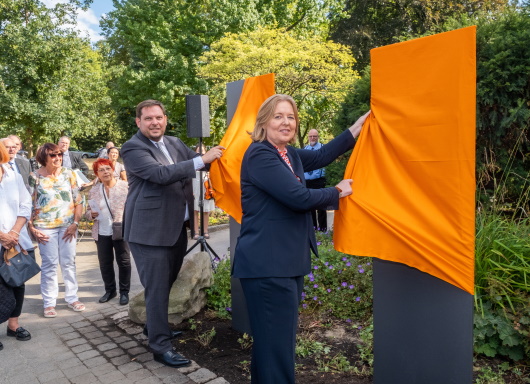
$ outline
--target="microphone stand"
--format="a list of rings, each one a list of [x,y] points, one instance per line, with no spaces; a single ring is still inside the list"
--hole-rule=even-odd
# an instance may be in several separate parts
[[[200,176],[199,183],[199,196],[198,200],[199,212],[199,236],[196,242],[186,251],[185,255],[189,254],[194,248],[200,245],[201,252],[206,251],[209,255],[211,262],[212,267],[215,272],[217,267],[216,262],[220,260],[219,256],[215,252],[209,244],[204,236],[204,220],[203,216],[204,208],[203,210],[204,200],[204,187],[203,172],[202,167],[199,171]],[[199,154],[203,156],[202,149],[202,137],[199,137]]]

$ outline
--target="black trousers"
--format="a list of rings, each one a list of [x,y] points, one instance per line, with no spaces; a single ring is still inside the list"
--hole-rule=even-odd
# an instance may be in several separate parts
[[[320,210],[312,210],[311,212],[313,225],[315,229],[319,230],[324,232],[327,231],[327,211],[319,209]],[[306,184],[307,188],[314,189],[321,189],[326,187],[326,178],[319,178],[318,179],[306,180]]]
[[[295,384],[295,354],[296,336],[298,325],[298,311],[303,285],[303,275],[298,277],[242,278],[240,280],[246,300],[253,339],[251,370],[251,384]]]
[[[118,266],[119,280],[119,293],[128,293],[130,289],[131,272],[130,251],[128,243],[123,240],[113,240],[111,236],[98,235],[98,241],[96,241],[100,269],[105,288],[105,292],[116,292],[116,281],[114,269],[114,258]]]
[[[187,247],[187,236],[186,229],[184,225],[177,241],[173,246],[152,246],[131,242],[129,243],[137,268],[140,280],[144,288],[146,311],[149,345],[153,353],[162,354],[172,349],[171,338],[171,331],[168,320],[169,294],[181,268]]]
[[[10,316],[9,315],[10,318],[19,317],[22,311],[23,302],[24,302],[25,289],[25,285],[24,285],[17,287],[13,287],[13,291],[16,302],[15,307],[12,312]]]

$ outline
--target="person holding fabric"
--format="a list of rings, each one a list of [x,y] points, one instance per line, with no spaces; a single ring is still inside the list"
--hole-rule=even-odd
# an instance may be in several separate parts
[[[85,311],[85,305],[79,301],[75,262],[77,230],[82,213],[82,197],[78,190],[76,175],[72,170],[62,166],[63,153],[58,146],[52,143],[46,143],[38,150],[36,160],[44,166],[30,175],[29,184],[32,190],[33,208],[32,218],[28,224],[29,229],[38,243],[42,260],[41,271],[41,291],[44,307],[44,317],[51,318],[58,316],[55,309],[58,292],[57,264],[61,266],[65,289],[65,299],[69,307],[75,311]]]
[[[169,294],[182,265],[187,246],[186,222],[190,221],[193,227],[193,196],[191,179],[195,177],[197,171],[222,156],[222,147],[214,147],[201,156],[189,148],[178,138],[164,135],[168,123],[164,105],[157,100],[146,100],[137,105],[136,114],[137,133],[122,146],[122,154],[128,177],[129,191],[126,203],[123,223],[125,240],[129,243],[145,293],[147,323],[144,328],[155,360],[171,367],[180,367],[189,365],[190,361],[174,351],[171,340],[176,334],[169,328],[168,317]]]
[[[19,173],[16,172],[6,165],[10,158],[5,147],[0,145],[0,248],[0,264],[3,263],[3,256],[4,250],[15,247],[18,249],[23,248],[34,258],[34,248],[30,239],[25,225],[31,214],[31,198]],[[24,300],[25,289],[25,285],[12,288],[16,302],[15,307],[8,320],[7,329],[7,336],[15,337],[20,341],[26,341],[31,339],[31,334],[24,328],[19,325],[19,317],[21,313]],[[0,350],[3,350],[3,345],[0,341]]]
[[[304,173],[307,188],[316,189],[325,188],[326,184],[325,172],[325,168],[321,168],[316,170],[307,172]],[[312,220],[314,228],[319,231],[326,232],[327,230],[327,209],[313,209],[311,212]],[[323,144],[319,142],[319,135],[317,129],[311,129],[308,134],[309,144],[303,148],[312,151],[322,148]]]
[[[236,246],[232,275],[240,280],[246,300],[253,337],[253,344],[251,370],[252,383],[271,384],[295,383],[295,345],[298,320],[298,309],[301,298],[304,276],[310,272],[310,250],[317,254],[316,241],[310,211],[314,209],[338,208],[339,199],[352,194],[351,180],[343,180],[334,187],[318,189],[307,189],[304,173],[324,167],[340,155],[351,149],[369,112],[357,120],[350,128],[320,149],[315,151],[294,148],[290,145],[295,139],[299,124],[298,111],[294,100],[290,96],[278,94],[268,98],[259,109],[254,130],[251,135],[253,141],[246,151],[241,165],[242,218],[240,235]]]
[[[193,180],[194,209],[194,234],[193,239],[196,240],[200,237],[199,228],[199,217],[200,209],[199,205],[200,191],[200,183],[205,181],[208,177],[208,172],[202,172],[203,177],[201,181],[200,172],[196,170],[196,176]],[[213,211],[215,208],[215,203],[214,199],[208,199],[210,200],[203,199],[203,216],[202,215],[204,230],[204,238],[209,239],[210,237],[208,231],[209,212]],[[195,149],[196,153],[202,154],[206,153],[206,149],[203,144],[202,149],[200,151],[198,144]],[[203,197],[204,199],[204,185],[203,187]]]
[[[120,305],[126,305],[129,301],[129,296],[131,274],[130,253],[128,243],[122,239],[116,241],[112,238],[113,231],[112,222],[122,222],[124,207],[127,196],[128,188],[127,182],[115,178],[114,165],[112,160],[100,158],[93,163],[93,170],[99,180],[96,186],[91,189],[89,195],[89,206],[85,216],[90,220],[95,220],[92,229],[92,236],[96,243],[101,273],[106,293],[99,299],[99,303],[105,303],[117,296],[116,280],[114,270],[114,257],[118,266],[119,278]],[[108,155],[112,157],[112,151]]]

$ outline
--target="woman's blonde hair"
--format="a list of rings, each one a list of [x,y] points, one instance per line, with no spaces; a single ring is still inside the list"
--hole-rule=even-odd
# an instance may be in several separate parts
[[[3,143],[4,142],[0,142],[0,164],[3,164],[8,162],[10,158],[8,153],[7,149]]]
[[[256,119],[254,130],[251,134],[251,139],[254,141],[263,142],[266,138],[266,132],[265,127],[269,120],[273,117],[275,109],[278,103],[285,101],[289,102],[293,108],[296,123],[295,130],[295,134],[290,142],[291,144],[296,141],[297,133],[299,126],[299,118],[296,103],[291,96],[282,94],[275,94],[264,101],[259,110]]]

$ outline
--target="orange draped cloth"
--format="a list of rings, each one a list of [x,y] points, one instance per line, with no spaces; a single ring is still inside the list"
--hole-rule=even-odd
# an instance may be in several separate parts
[[[347,166],[344,178],[353,178],[353,195],[340,200],[340,209],[335,213],[334,240],[336,250],[349,254],[375,257],[408,265],[474,294],[475,194],[475,160],[476,26],[461,29],[371,50],[372,70],[371,114],[364,125],[357,144]]]
[[[246,79],[241,94],[236,111],[228,128],[219,145],[224,146],[226,149],[220,159],[212,163],[210,170],[210,176],[215,193],[216,205],[222,209],[240,223],[242,218],[240,175],[241,164],[244,154],[251,142],[249,132],[253,131],[259,108],[267,98],[275,94],[274,73]]]

